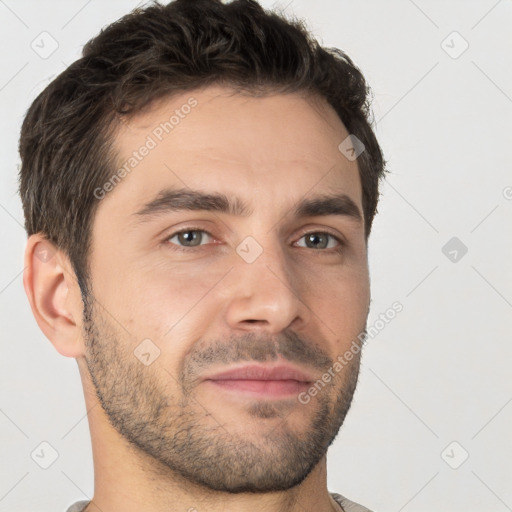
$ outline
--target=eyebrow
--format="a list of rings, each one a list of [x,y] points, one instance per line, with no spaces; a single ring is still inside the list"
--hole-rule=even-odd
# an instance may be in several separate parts
[[[250,216],[253,211],[245,202],[238,198],[219,193],[207,193],[187,188],[188,189],[165,189],[160,191],[154,199],[147,203],[138,211],[133,214],[142,222],[151,220],[162,215],[172,212],[189,211],[209,211],[244,217]],[[298,218],[317,216],[325,216],[334,215],[343,216],[362,223],[363,217],[359,208],[353,200],[347,195],[343,194],[326,194],[310,198],[303,198],[293,209],[294,216]]]

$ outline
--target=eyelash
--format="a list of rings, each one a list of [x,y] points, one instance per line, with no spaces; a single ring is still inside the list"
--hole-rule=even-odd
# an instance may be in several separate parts
[[[213,238],[215,238],[212,234],[205,230],[200,228],[191,226],[177,231],[166,237],[163,241],[170,249],[182,252],[189,253],[200,249],[203,245],[192,247],[179,246],[169,241],[171,239],[181,234],[181,233],[194,232],[194,231],[204,233]],[[338,236],[333,234],[328,231],[314,230],[309,230],[301,233],[299,240],[304,237],[310,234],[318,234],[327,235],[340,244],[337,247],[328,249],[315,249],[309,248],[314,251],[321,253],[333,254],[340,253],[345,249],[345,242]],[[307,250],[309,247],[300,247]]]

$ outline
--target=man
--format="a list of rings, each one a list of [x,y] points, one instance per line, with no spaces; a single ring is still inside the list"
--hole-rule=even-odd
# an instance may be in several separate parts
[[[348,412],[356,385],[370,299],[367,244],[378,198],[378,184],[385,170],[382,154],[368,121],[367,88],[362,74],[342,51],[321,49],[300,24],[266,12],[253,0],[239,0],[224,5],[218,0],[178,0],[166,6],[157,4],[133,12],[107,28],[85,46],[82,56],[50,84],[31,105],[22,128],[20,186],[29,237],[25,257],[24,285],[37,323],[61,355],[76,358],[84,389],[94,456],[95,488],[93,500],[76,503],[69,511],[105,512],[234,511],[363,511],[367,509],[326,488],[326,454]]]

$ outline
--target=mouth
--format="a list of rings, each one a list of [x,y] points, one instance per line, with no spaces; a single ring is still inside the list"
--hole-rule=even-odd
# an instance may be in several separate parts
[[[251,364],[226,370],[206,377],[202,380],[208,384],[216,387],[216,389],[230,393],[248,394],[254,397],[269,398],[285,398],[296,395],[308,389],[314,380],[313,376],[302,370],[292,365],[265,366]]]

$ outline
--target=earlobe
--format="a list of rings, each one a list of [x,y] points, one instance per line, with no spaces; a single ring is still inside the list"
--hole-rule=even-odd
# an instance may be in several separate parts
[[[40,234],[30,235],[25,250],[23,284],[33,313],[37,323],[45,335],[52,343],[59,353],[65,356],[75,358],[84,355],[82,339],[80,335],[80,324],[82,312],[82,304],[75,275],[67,257]]]

